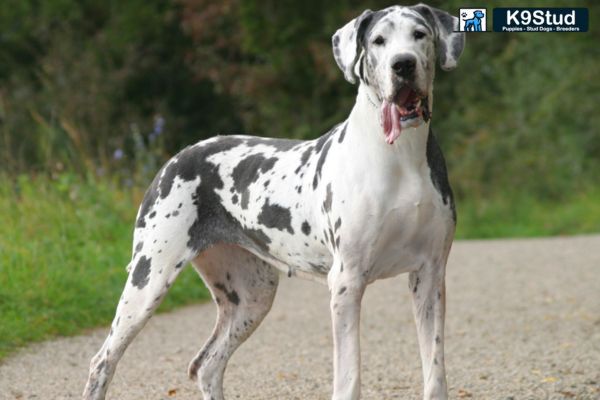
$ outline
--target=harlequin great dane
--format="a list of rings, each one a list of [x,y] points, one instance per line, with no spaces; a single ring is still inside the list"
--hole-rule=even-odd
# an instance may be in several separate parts
[[[433,82],[436,56],[445,71],[455,67],[464,45],[464,34],[456,32],[458,19],[426,5],[408,7],[395,6],[374,12],[369,9],[337,31],[332,38],[335,60],[350,83],[359,82],[357,101],[347,119],[316,140],[303,141],[241,136],[220,136],[189,146],[166,163],[148,189],[137,216],[129,276],[107,339],[92,360],[84,399],[103,399],[120,357],[160,303],[182,269],[190,261],[209,288],[219,311],[213,333],[189,365],[189,376],[197,381],[205,400],[223,400],[223,376],[228,360],[236,349],[255,330],[270,309],[278,284],[279,272],[314,279],[328,284],[334,343],[334,371],[333,400],[360,398],[359,326],[361,299],[368,283],[409,271],[409,287],[412,295],[422,363],[425,399],[447,399],[447,388],[444,363],[445,266],[455,231],[455,209],[442,154],[430,129]]]

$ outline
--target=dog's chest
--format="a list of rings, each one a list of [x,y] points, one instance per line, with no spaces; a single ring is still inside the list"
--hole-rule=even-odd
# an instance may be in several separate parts
[[[398,143],[409,146],[405,149],[398,151],[397,158],[388,160],[364,157],[353,169],[346,168],[344,176],[335,187],[341,202],[337,205],[344,224],[341,232],[342,244],[340,251],[344,257],[351,258],[369,270],[369,277],[373,280],[416,269],[425,263],[436,263],[442,257],[454,231],[454,224],[452,203],[446,198],[435,184],[431,166],[427,159],[423,143],[410,147],[411,143]],[[422,154],[415,151],[415,147],[421,150]]]
[[[379,249],[375,256],[373,275],[378,278],[392,276],[402,272],[416,269],[425,264],[440,262],[438,258],[443,254],[445,245],[453,230],[452,212],[449,205],[444,204],[441,194],[436,190],[428,176],[424,176],[405,186],[403,184],[396,194],[396,201],[391,203],[389,208],[384,207],[379,214],[380,218],[373,223],[379,230],[378,239],[374,242],[374,247]]]

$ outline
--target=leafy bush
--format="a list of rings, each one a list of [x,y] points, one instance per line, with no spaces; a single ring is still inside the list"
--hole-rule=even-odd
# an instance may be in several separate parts
[[[67,170],[82,171],[83,175],[103,173],[120,174],[122,182],[134,181],[146,185],[157,166],[180,147],[219,133],[250,133],[264,136],[314,138],[348,115],[356,88],[345,82],[331,55],[330,38],[336,29],[368,7],[375,9],[389,5],[385,1],[358,2],[214,0],[76,2],[71,0],[23,1],[16,5],[7,1],[0,5],[0,23],[4,28],[0,38],[0,130],[3,162],[0,168],[13,172]],[[599,62],[599,31],[591,24],[592,33],[470,34],[459,68],[451,73],[437,73],[434,124],[444,148],[459,198],[501,196],[506,187],[517,187],[540,198],[562,199],[563,194],[581,190],[594,181],[600,158],[599,114],[594,110],[600,95],[600,81],[593,75]],[[600,18],[600,10],[589,1],[575,1],[570,5],[590,7],[590,21]],[[455,0],[449,2],[431,1],[432,5],[454,12],[464,4]],[[163,120],[165,133],[156,144],[151,138],[157,120]],[[494,0],[487,5],[489,11],[502,3]],[[544,6],[565,5],[553,0]]]

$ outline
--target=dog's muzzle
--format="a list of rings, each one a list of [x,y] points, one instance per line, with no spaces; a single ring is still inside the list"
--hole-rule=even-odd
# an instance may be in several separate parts
[[[419,91],[408,85],[404,85],[399,88],[391,99],[383,101],[381,111],[381,120],[387,144],[392,144],[401,134],[402,127],[416,126],[420,124],[419,119],[422,121],[429,121],[429,115],[427,97]]]

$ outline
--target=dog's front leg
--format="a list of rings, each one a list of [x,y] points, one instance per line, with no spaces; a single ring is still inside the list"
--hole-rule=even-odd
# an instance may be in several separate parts
[[[360,345],[359,341],[360,327],[360,315],[361,301],[366,285],[357,267],[345,265],[341,262],[335,262],[328,276],[329,289],[331,294],[330,305],[332,320],[334,347],[334,367],[333,400],[357,400],[360,396]]]
[[[415,272],[411,272],[409,276],[409,287],[412,293],[414,314],[418,336],[424,381],[424,400],[447,400],[447,387],[444,360],[444,329],[445,307],[445,262],[440,265],[425,265]]]

